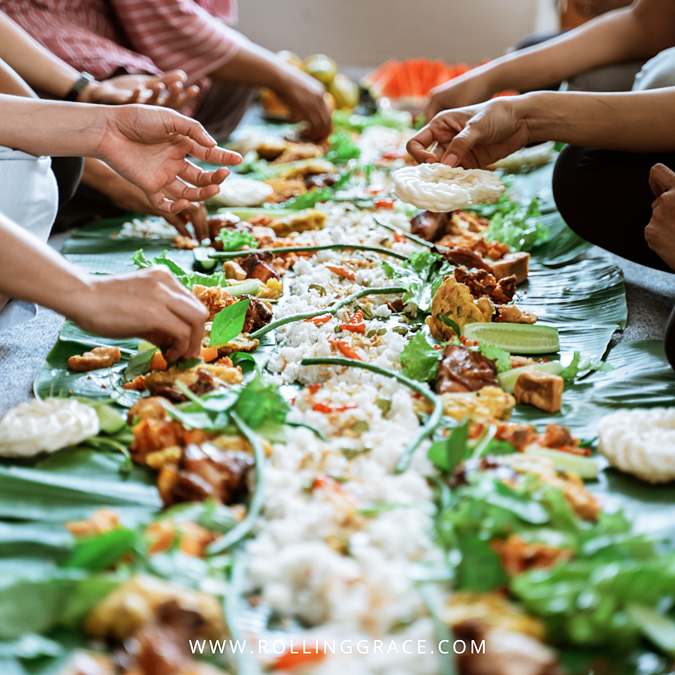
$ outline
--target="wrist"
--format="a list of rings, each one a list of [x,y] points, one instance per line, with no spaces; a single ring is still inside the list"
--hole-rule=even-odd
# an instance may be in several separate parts
[[[527,129],[530,143],[537,143],[551,140],[555,140],[554,126],[551,122],[551,114],[552,106],[549,97],[555,93],[548,93],[534,92],[515,97],[514,102],[515,109],[519,122],[525,125]]]
[[[102,84],[96,80],[91,81],[80,91],[75,100],[81,103],[92,103],[94,98],[95,93]]]

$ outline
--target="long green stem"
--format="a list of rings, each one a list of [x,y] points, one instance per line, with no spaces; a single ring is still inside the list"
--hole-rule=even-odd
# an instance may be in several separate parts
[[[383,221],[376,216],[373,216],[373,220],[380,226],[388,230],[399,233],[403,235],[408,239],[413,242],[431,249],[435,245],[427,241],[402,229],[391,225]]]
[[[210,555],[221,553],[248,536],[259,516],[262,509],[264,497],[264,475],[265,455],[264,450],[257,435],[247,426],[235,412],[230,411],[230,415],[235,424],[253,447],[256,466],[256,482],[253,496],[250,503],[247,515],[243,520],[221,538],[212,543],[207,550]]]
[[[288,316],[273,322],[249,335],[253,339],[258,339],[267,333],[289,323],[307,320],[322,315],[329,314],[333,315],[342,308],[363,297],[374,295],[386,295],[405,292],[407,289],[398,285],[397,287],[368,288],[348,296],[331,306],[309,312],[301,313]]]
[[[301,366],[324,365],[332,365],[361,368],[383,376],[393,378],[429,400],[434,406],[433,411],[427,422],[404,450],[396,465],[396,473],[403,473],[408,467],[415,451],[421,442],[427,437],[431,435],[441,421],[443,414],[443,402],[441,398],[416,382],[402,375],[387,370],[376,365],[342,357],[331,357],[329,358],[306,358],[301,361]]]
[[[409,256],[382,247],[358,244],[326,244],[328,245],[305,246],[272,248],[249,250],[243,250],[227,252],[217,252],[210,255],[211,258],[218,259],[232,259],[247,256],[257,252],[268,252],[276,255],[299,252],[317,252],[327,250],[357,250],[373,252],[397,258],[403,260],[407,260]]]

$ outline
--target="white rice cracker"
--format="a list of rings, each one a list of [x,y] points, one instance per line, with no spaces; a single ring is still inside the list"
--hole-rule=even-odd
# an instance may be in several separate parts
[[[401,168],[393,173],[396,196],[403,201],[419,208],[435,212],[446,212],[472,205],[496,202],[506,190],[497,175],[489,171],[476,169],[468,170],[460,168],[452,168],[443,164],[435,163]]]
[[[657,408],[649,410],[620,410],[604,417],[599,424],[599,450],[614,467],[652,483],[661,483],[675,480],[675,408]]]

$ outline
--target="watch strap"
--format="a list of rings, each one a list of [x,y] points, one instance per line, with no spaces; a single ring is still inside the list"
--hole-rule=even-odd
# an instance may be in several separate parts
[[[79,78],[73,85],[71,89],[64,98],[65,101],[70,101],[75,102],[82,91],[91,83],[95,81],[95,78],[87,72],[82,72]]]

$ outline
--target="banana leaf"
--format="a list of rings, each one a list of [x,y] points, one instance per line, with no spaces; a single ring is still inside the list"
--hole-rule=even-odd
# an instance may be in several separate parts
[[[537,169],[512,173],[506,173],[504,181],[508,186],[510,183],[510,191],[515,194],[522,203],[529,203],[533,197],[537,197],[540,202],[540,211],[544,214],[549,213],[555,210],[555,204],[551,186],[554,163],[552,162]]]
[[[115,389],[122,373],[129,363],[129,351],[123,352],[120,361],[112,367],[83,373],[69,370],[67,363],[70,356],[82,354],[93,347],[108,343],[102,342],[89,343],[59,340],[49,353],[44,364],[39,369],[33,384],[33,391],[36,397],[42,399],[49,397],[70,396],[78,396],[98,400],[108,399],[115,393]]]
[[[115,346],[119,348],[121,352],[134,355],[137,352],[139,340],[137,338],[125,339],[114,339],[101,337],[83,330],[67,319],[58,340],[69,342],[73,342],[92,347],[103,346]]]
[[[592,322],[594,324],[613,324],[622,329],[626,326],[627,312],[623,275],[620,269],[612,263],[608,256],[604,256],[582,260],[558,269],[535,267],[531,270],[527,282],[519,287],[516,299],[518,306],[537,315],[542,323],[561,324]]]
[[[128,473],[121,473],[125,458],[121,454],[78,448],[63,450],[32,466],[18,466],[3,462],[0,466],[0,518],[18,521],[38,521],[56,523],[87,518],[98,508],[110,507],[119,512],[126,522],[134,523],[144,519],[161,508],[161,501],[155,485],[155,477],[152,471],[133,466]],[[21,539],[21,531],[16,531],[15,539]],[[13,537],[7,530],[5,535],[8,541]],[[27,537],[29,530],[23,530],[23,539]],[[50,543],[60,545],[58,537]],[[60,524],[55,527],[60,532]]]
[[[543,216],[538,220],[548,228],[549,235],[547,240],[535,246],[531,252],[537,264],[541,264],[551,267],[560,267],[578,259],[594,246],[581,238],[568,227],[557,211]]]

